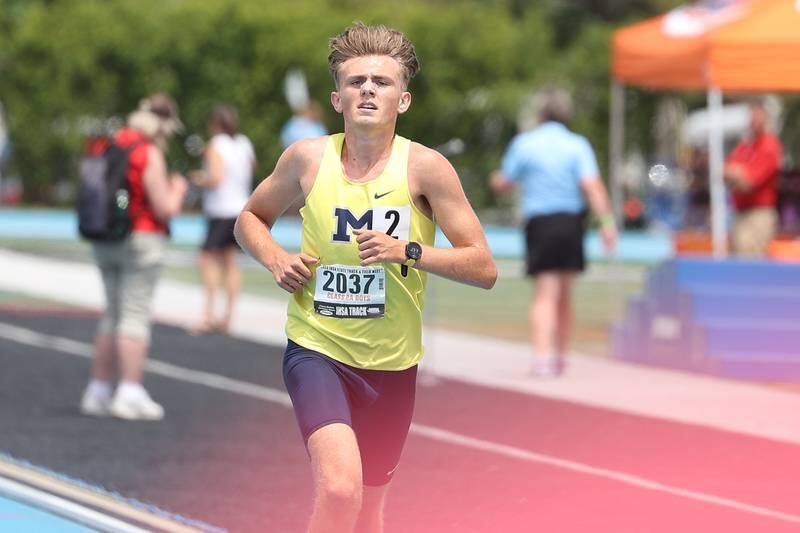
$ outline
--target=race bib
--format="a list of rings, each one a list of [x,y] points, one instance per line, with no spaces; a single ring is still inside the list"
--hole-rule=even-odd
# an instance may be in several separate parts
[[[314,307],[316,312],[323,316],[338,318],[380,318],[384,316],[385,308],[385,269],[380,266],[322,265],[316,269],[315,284]]]

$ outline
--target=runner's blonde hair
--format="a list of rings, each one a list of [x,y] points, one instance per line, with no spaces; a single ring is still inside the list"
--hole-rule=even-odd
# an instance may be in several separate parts
[[[413,45],[403,33],[397,30],[381,25],[370,26],[357,22],[332,39],[329,44],[330,52],[328,59],[329,69],[338,87],[338,71],[341,65],[348,60],[353,58],[372,55],[383,55],[392,57],[401,65],[403,73],[403,83],[404,89],[420,69],[420,65]]]

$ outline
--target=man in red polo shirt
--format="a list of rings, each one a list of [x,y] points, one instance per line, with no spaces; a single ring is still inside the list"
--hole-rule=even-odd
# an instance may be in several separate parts
[[[729,156],[726,162],[724,177],[726,182],[731,189],[736,210],[736,219],[733,230],[733,248],[736,255],[756,257],[765,255],[768,246],[777,231],[777,183],[783,156],[780,140],[767,130],[768,115],[763,103],[754,101],[750,105],[750,136],[740,142]]]

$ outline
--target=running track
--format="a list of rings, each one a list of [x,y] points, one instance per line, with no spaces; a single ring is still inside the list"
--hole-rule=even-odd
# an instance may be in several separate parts
[[[779,532],[800,531],[800,446],[796,445],[447,380],[439,380],[431,385],[419,385],[415,422],[387,507],[387,533],[416,532]],[[222,336],[193,337],[176,327],[157,325],[152,356],[157,362],[148,375],[148,388],[168,409],[163,423],[129,423],[80,417],[76,406],[89,369],[88,350],[96,319],[92,313],[8,308],[0,311],[0,428],[0,452],[187,517],[233,531],[302,532],[309,510],[311,487],[305,454],[280,379],[281,348]]]

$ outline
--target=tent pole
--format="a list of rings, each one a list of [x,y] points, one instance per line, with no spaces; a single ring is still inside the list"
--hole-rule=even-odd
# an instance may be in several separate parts
[[[610,177],[609,181],[611,196],[612,211],[618,228],[623,229],[624,225],[623,208],[624,197],[623,180],[624,137],[625,123],[625,88],[623,84],[613,79],[611,84],[610,113],[610,130],[609,134],[610,144],[610,154],[609,163]]]
[[[724,140],[723,136],[721,116],[723,99],[721,89],[714,87],[710,87],[707,96],[710,121],[709,128],[709,176],[711,208],[711,221],[713,250],[715,258],[724,258],[727,254],[727,235],[726,220],[727,216],[725,187],[723,179],[723,167],[724,161],[723,146]]]

